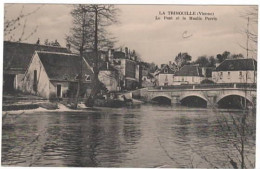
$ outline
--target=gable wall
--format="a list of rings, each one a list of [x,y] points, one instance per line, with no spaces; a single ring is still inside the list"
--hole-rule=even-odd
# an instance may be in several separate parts
[[[49,92],[50,84],[49,79],[45,70],[37,54],[34,54],[29,67],[26,73],[23,81],[22,90],[29,93],[41,96],[48,99],[49,97]],[[34,89],[34,70],[37,70],[37,93]]]

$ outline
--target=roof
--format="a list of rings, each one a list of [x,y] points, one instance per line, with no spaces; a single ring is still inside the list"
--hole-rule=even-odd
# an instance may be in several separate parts
[[[37,53],[41,61],[50,80],[63,80],[74,81],[77,75],[80,73],[81,69],[80,64],[81,66],[81,58],[79,55],[73,54],[63,53],[49,52],[37,51]],[[83,75],[92,75],[93,73],[89,65],[85,62],[85,65],[83,61],[82,68]]]
[[[31,59],[33,55],[36,50],[41,51],[60,52],[69,53],[69,51],[65,48],[61,47],[41,45],[25,43],[13,42],[8,41],[4,41],[4,56],[3,54],[4,59],[3,62],[4,70],[15,70],[20,71],[24,74],[26,70],[29,65]]]
[[[177,72],[176,72],[175,76],[202,76],[202,70],[203,69],[199,68],[199,66],[195,65],[185,65]]]
[[[164,65],[163,66],[160,71],[159,73],[162,74],[175,74],[175,70],[170,67],[170,66],[166,64]],[[165,72],[166,69],[169,70]]]
[[[216,71],[235,71],[252,70],[257,70],[257,61],[253,59],[227,59],[223,61],[216,69]]]

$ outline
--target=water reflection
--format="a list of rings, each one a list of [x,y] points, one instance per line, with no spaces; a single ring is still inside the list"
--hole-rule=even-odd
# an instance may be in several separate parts
[[[206,168],[221,164],[221,167],[230,167],[229,162],[223,154],[230,149],[229,139],[227,140],[229,132],[222,129],[218,122],[219,118],[219,113],[208,109],[190,109],[181,107],[142,105],[141,107],[129,109],[101,109],[100,111],[86,112],[57,112],[49,113],[43,112],[23,115],[13,123],[9,122],[2,127],[2,164],[16,166],[52,166],[97,167],[156,167],[160,166],[171,167],[195,167]],[[253,144],[247,147],[248,151],[255,148]],[[250,158],[254,160],[254,152],[250,152]],[[203,156],[206,156],[211,163],[206,162]],[[247,137],[254,142],[254,136]],[[240,117],[239,113],[234,116]],[[229,117],[227,112],[226,116]]]

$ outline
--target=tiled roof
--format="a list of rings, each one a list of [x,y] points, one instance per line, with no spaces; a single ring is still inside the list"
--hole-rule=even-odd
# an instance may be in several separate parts
[[[77,75],[80,73],[81,69],[81,57],[75,54],[62,53],[48,52],[37,51],[37,53],[45,69],[48,76],[51,80],[63,80],[74,81]],[[93,75],[93,73],[89,65],[84,61],[83,60],[82,69],[83,75]]]
[[[31,59],[33,55],[36,50],[41,51],[60,52],[69,53],[69,52],[66,48],[50,46],[41,45],[24,43],[12,42],[8,41],[4,41],[4,51],[3,58],[4,56],[3,64],[4,70],[18,70],[24,73],[29,65]]]
[[[176,72],[175,76],[202,76],[202,71],[198,66],[194,65],[185,65],[177,72]]]
[[[252,70],[257,70],[257,64],[256,60],[252,59],[227,59],[221,63],[216,69],[216,71],[235,71]]]

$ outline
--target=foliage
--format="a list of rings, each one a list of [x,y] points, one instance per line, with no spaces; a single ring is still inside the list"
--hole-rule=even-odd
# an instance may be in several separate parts
[[[188,53],[179,53],[175,58],[175,62],[177,65],[177,66],[179,69],[185,65],[190,64],[190,62],[192,58]]]
[[[205,67],[215,67],[216,61],[216,60],[213,56],[209,57],[205,56],[200,56],[200,58],[199,56],[195,62],[193,63],[198,64],[200,65],[198,66]]]
[[[205,79],[201,81],[201,84],[214,84],[215,82],[211,80],[207,79]]]

